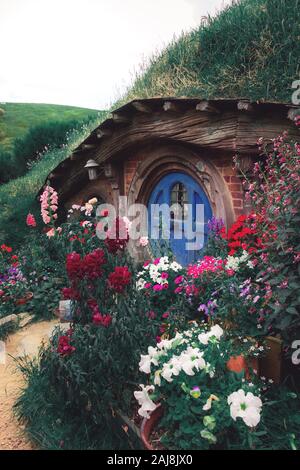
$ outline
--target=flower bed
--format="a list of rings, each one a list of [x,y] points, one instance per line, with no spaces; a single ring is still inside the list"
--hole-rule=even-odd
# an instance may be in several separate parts
[[[109,215],[106,210],[96,220],[93,201],[70,209],[66,223],[58,225],[59,201],[54,190],[47,186],[41,200],[46,233],[38,235],[36,219],[30,213],[27,219],[30,242],[23,253],[18,253],[21,272],[34,296],[30,303],[37,312],[54,311],[60,299],[69,302],[72,324],[68,332],[57,331],[51,340],[51,345],[40,352],[39,363],[23,365],[30,384],[19,400],[18,409],[34,433],[46,440],[54,432],[60,437],[52,446],[71,448],[75,433],[84,445],[91,448],[104,446],[105,435],[111,436],[111,449],[127,447],[126,431],[113,427],[115,413],[135,417],[137,400],[139,405],[139,419],[147,419],[160,403],[163,414],[154,429],[155,440],[160,446],[172,449],[286,449],[300,447],[299,398],[293,384],[286,379],[287,387],[272,384],[272,377],[263,377],[256,362],[261,355],[268,362],[266,339],[271,335],[280,337],[280,346],[291,364],[292,342],[300,334],[299,309],[299,209],[300,153],[298,144],[290,144],[284,134],[262,150],[261,163],[255,164],[253,179],[246,182],[253,209],[252,214],[240,216],[227,231],[220,220],[212,219],[209,224],[208,242],[199,260],[186,268],[182,267],[169,255],[162,254],[137,266],[127,252],[129,222],[126,218],[114,220],[101,241],[96,235],[98,224],[105,226]],[[155,447],[148,423],[143,424],[148,430],[147,445]],[[9,261],[11,254],[4,248],[5,255]],[[28,401],[32,392],[35,405]],[[144,246],[149,242],[143,239],[139,243]]]

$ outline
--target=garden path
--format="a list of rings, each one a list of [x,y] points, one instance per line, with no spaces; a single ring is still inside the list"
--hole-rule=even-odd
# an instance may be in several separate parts
[[[57,324],[57,320],[52,321],[47,321],[31,324],[11,335],[6,341],[6,364],[0,364],[0,450],[33,450],[34,446],[24,434],[24,426],[20,425],[13,415],[12,408],[24,383],[22,378],[22,374],[16,369],[16,364],[13,358],[20,357],[23,355],[35,356],[42,341],[47,341],[52,333],[53,329]]]

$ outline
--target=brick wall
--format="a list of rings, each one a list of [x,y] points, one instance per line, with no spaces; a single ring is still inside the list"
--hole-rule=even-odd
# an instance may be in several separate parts
[[[245,213],[244,202],[244,193],[242,183],[242,179],[238,175],[237,171],[233,167],[232,158],[228,158],[220,161],[216,161],[215,164],[225,181],[231,195],[233,207],[235,214],[236,218],[241,214]]]
[[[136,172],[137,168],[140,163],[140,159],[134,156],[135,157],[128,157],[125,162],[124,165],[124,184],[125,194],[128,194],[129,188],[131,184],[133,178]]]

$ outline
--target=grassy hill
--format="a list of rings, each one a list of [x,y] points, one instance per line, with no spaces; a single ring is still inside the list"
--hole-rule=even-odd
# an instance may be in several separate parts
[[[173,42],[158,56],[152,58],[147,69],[140,72],[135,81],[115,107],[131,99],[156,96],[242,97],[264,100],[291,101],[291,83],[300,77],[300,0],[241,0],[209,20],[207,24]],[[39,209],[35,197],[47,174],[74,149],[90,130],[106,117],[104,113],[80,131],[76,131],[66,147],[49,151],[23,176],[0,186],[0,241],[17,245],[23,242],[25,228],[25,217],[29,210],[37,213]],[[30,118],[26,118],[26,104],[22,115],[22,105],[16,105],[21,115],[18,125],[8,126],[6,132],[6,146],[10,144],[19,131],[26,127]],[[56,106],[56,111],[61,117],[66,111],[91,114],[90,110]],[[49,119],[51,109],[45,104],[46,119]],[[0,117],[0,123],[9,118],[9,104],[6,117]],[[16,116],[10,116],[17,122]],[[38,116],[37,111],[32,114]],[[67,117],[73,118],[74,114]]]
[[[300,77],[300,0],[241,0],[219,13],[215,18],[209,18],[207,24],[173,42],[159,55],[152,58],[146,70],[141,70],[135,82],[120,102],[138,97],[165,96],[200,96],[204,98],[223,97],[242,97],[260,100],[291,101],[291,83]]]
[[[50,121],[64,121],[75,120],[82,121],[89,117],[97,117],[99,111],[95,110],[68,106],[45,104],[0,103],[0,145],[7,150],[11,149],[14,141],[16,138],[23,137],[30,128],[44,123]]]

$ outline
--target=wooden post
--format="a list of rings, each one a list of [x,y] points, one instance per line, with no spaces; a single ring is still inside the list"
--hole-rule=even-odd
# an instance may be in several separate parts
[[[220,113],[220,111],[214,106],[209,103],[209,101],[205,100],[201,100],[196,106],[196,110],[199,111],[211,113]]]

